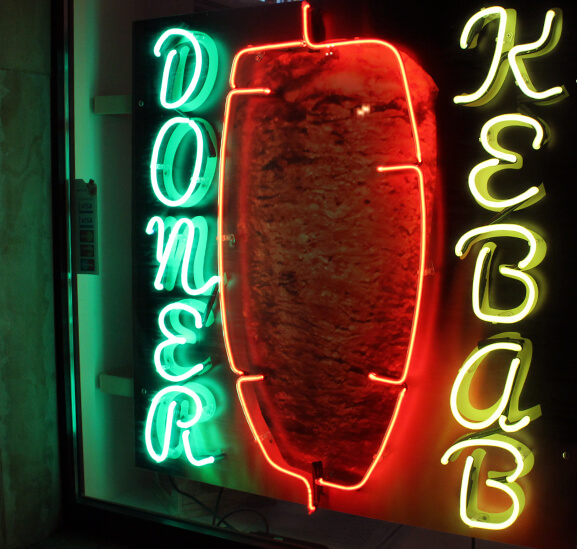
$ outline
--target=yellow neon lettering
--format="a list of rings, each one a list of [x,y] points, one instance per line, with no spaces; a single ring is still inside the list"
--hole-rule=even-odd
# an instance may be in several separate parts
[[[508,53],[508,61],[514,75],[516,81],[519,87],[524,94],[532,99],[537,101],[548,100],[552,102],[562,99],[566,94],[566,89],[562,86],[556,86],[541,92],[536,91],[524,64],[524,59],[538,57],[542,56],[554,49],[558,42],[561,34],[562,24],[562,15],[560,10],[548,10],[545,17],[542,35],[538,40],[532,43],[514,46]]]
[[[470,106],[482,105],[491,100],[498,92],[505,78],[508,71],[507,65],[503,62],[505,53],[509,51],[513,44],[516,21],[516,11],[510,9],[506,10],[501,7],[492,7],[481,10],[470,18],[466,24],[461,35],[460,42],[461,49],[475,48],[482,29],[493,20],[498,19],[498,29],[494,53],[486,79],[475,93],[458,95],[454,99],[455,103]],[[482,21],[482,26],[478,26],[478,21]]]
[[[498,448],[508,451],[514,457],[516,464],[515,468],[511,471],[503,472],[489,472],[489,478],[495,478],[506,477],[507,482],[511,483],[524,476],[532,469],[534,461],[534,457],[531,451],[523,444],[505,435],[497,434],[492,434],[481,438],[467,438],[453,444],[445,453],[441,459],[441,463],[445,465],[449,462],[457,459],[463,449],[480,446],[484,446]]]
[[[504,492],[509,496],[512,502],[509,509],[500,513],[487,513],[480,510],[478,506],[479,469],[486,453],[482,448],[473,452],[472,456],[467,456],[461,483],[459,508],[461,520],[470,527],[474,527],[491,530],[499,530],[506,529],[514,523],[524,508],[525,502],[524,492],[517,483],[504,483],[490,479],[486,479],[486,485]]]
[[[484,105],[495,97],[501,88],[510,66],[519,89],[524,95],[532,100],[538,101],[555,102],[565,97],[567,93],[563,86],[556,86],[541,92],[537,91],[532,83],[524,63],[524,59],[540,57],[554,49],[560,39],[562,24],[561,10],[549,10],[546,15],[541,37],[535,42],[524,44],[514,45],[516,25],[516,11],[495,6],[481,10],[468,20],[461,35],[460,44],[462,49],[475,48],[482,29],[492,21],[498,19],[498,27],[493,57],[486,78],[481,86],[473,94],[462,94],[454,97],[454,103],[469,106],[475,106]]]
[[[472,438],[463,440],[454,444],[441,458],[441,463],[445,465],[457,459],[464,448],[475,448],[471,456],[467,457],[463,473],[460,496],[460,513],[462,521],[472,527],[496,530],[504,529],[513,524],[523,509],[525,500],[523,491],[516,481],[530,472],[534,464],[534,457],[531,451],[523,444],[505,435],[495,434],[480,438]],[[479,473],[486,452],[482,447],[498,448],[508,452],[514,457],[517,466],[511,471],[489,471],[486,486],[506,492],[512,500],[512,504],[506,511],[499,513],[490,513],[479,510],[477,502],[477,494],[479,478]]]
[[[459,441],[449,448],[441,458],[441,463],[445,465],[450,461],[455,461],[465,448],[476,448],[466,459],[463,474],[460,493],[460,516],[464,523],[472,527],[494,530],[499,530],[507,528],[513,524],[523,510],[525,502],[524,492],[516,481],[530,472],[534,464],[534,457],[531,451],[523,444],[505,435],[494,434],[479,438],[470,438]],[[505,492],[511,499],[511,506],[505,511],[498,513],[491,513],[479,510],[477,497],[479,480],[479,474],[486,451],[484,447],[500,449],[505,451],[512,455],[516,464],[514,469],[510,471],[489,471],[485,483],[489,487]]]
[[[443,465],[456,459],[464,449],[473,448],[472,453],[465,460],[460,492],[460,518],[467,526],[492,530],[502,530],[512,525],[524,509],[525,495],[517,480],[533,469],[534,457],[527,447],[502,433],[518,432],[542,414],[540,405],[519,411],[519,401],[529,369],[532,356],[532,343],[515,332],[504,332],[480,343],[467,358],[460,369],[451,390],[450,405],[453,416],[460,425],[471,430],[488,429],[484,433],[472,435],[455,443],[441,458]],[[499,222],[507,213],[533,205],[545,196],[544,184],[529,186],[515,196],[495,192],[491,179],[498,172],[509,169],[521,170],[525,159],[519,154],[500,145],[501,131],[508,128],[528,128],[534,132],[532,147],[536,150],[541,149],[548,128],[534,118],[517,113],[495,116],[483,125],[480,138],[483,148],[492,158],[479,163],[470,170],[468,181],[470,192],[480,207],[501,214],[486,226],[470,230],[460,238],[455,247],[455,254],[463,259],[477,242],[484,241],[477,256],[473,275],[472,308],[478,318],[486,322],[512,324],[523,320],[534,308],[539,297],[536,280],[526,272],[540,264],[546,253],[546,244],[540,235],[520,225]],[[525,60],[543,56],[555,48],[561,36],[562,12],[556,9],[547,11],[540,37],[534,42],[515,45],[516,11],[493,6],[482,10],[469,19],[462,32],[460,42],[461,48],[475,48],[483,30],[497,33],[492,60],[484,81],[474,93],[455,96],[454,103],[469,106],[481,106],[492,100],[500,92],[510,67],[516,84],[526,100],[538,101],[543,104],[554,103],[568,95],[564,87],[557,86],[538,92],[525,65]],[[501,512],[479,510],[478,501],[480,472],[488,447],[505,451],[514,457],[516,466],[511,472],[489,471],[485,485],[508,495],[510,506]],[[501,394],[490,406],[478,409],[471,401],[471,387],[477,371],[483,362],[502,361],[507,370]],[[502,277],[513,279],[523,285],[524,295],[520,304],[511,308],[497,309],[491,304],[491,278],[497,270]],[[526,240],[529,252],[515,265],[498,264],[496,270],[491,264],[498,246],[492,239],[498,237]],[[490,367],[501,366],[493,362]]]
[[[195,330],[200,330],[203,326],[201,314],[206,310],[206,304],[198,300],[186,299],[166,306],[160,313],[158,321],[160,330],[167,339],[156,347],[154,355],[154,362],[156,370],[161,377],[172,382],[179,382],[187,379],[204,370],[206,366],[210,364],[210,358],[193,366],[185,366],[181,365],[175,355],[176,348],[181,345],[197,343],[197,336],[194,329],[185,326],[181,321],[181,315],[185,313],[192,316]],[[212,311],[207,320],[206,326],[210,326],[214,320]],[[167,315],[172,330],[176,335],[167,328],[166,321]]]
[[[521,304],[511,309],[494,309],[489,302],[490,291],[489,284],[489,275],[491,263],[496,246],[493,242],[484,244],[478,255],[475,267],[472,294],[473,309],[477,317],[486,322],[511,324],[519,321],[527,316],[533,309],[538,299],[538,288],[535,279],[523,271],[536,267],[542,260],[546,252],[546,245],[543,239],[538,234],[519,225],[511,224],[494,224],[470,230],[461,237],[456,245],[455,252],[458,257],[465,258],[473,244],[481,240],[493,237],[508,237],[521,238],[529,244],[529,252],[515,267],[504,265],[499,266],[499,273],[507,278],[517,280],[525,286],[525,296]]]
[[[147,234],[151,235],[157,232],[156,258],[159,264],[157,275],[154,284],[155,289],[160,291],[164,289],[170,291],[174,288],[179,267],[181,271],[181,284],[186,293],[193,296],[205,294],[220,280],[218,276],[211,276],[205,283],[204,276],[204,260],[206,251],[208,235],[208,226],[204,217],[198,216],[192,219],[182,218],[178,220],[172,217],[164,219],[158,216],[151,218],[146,228]],[[198,235],[194,261],[193,277],[196,288],[189,286],[188,275],[195,233]],[[165,235],[166,229],[171,229],[165,246]]]
[[[489,300],[490,291],[489,280],[489,274],[491,263],[496,245],[492,243],[484,245],[479,253],[475,267],[472,292],[472,304],[475,315],[483,321],[494,323],[504,323],[511,324],[519,321],[526,317],[533,309],[537,301],[538,295],[537,285],[533,277],[519,270],[513,269],[503,265],[499,266],[499,271],[503,276],[520,281],[524,285],[526,290],[524,299],[518,306],[511,309],[496,309],[491,306]]]
[[[481,142],[485,150],[495,158],[480,163],[473,168],[469,176],[469,187],[472,194],[479,205],[491,211],[499,211],[515,205],[520,205],[518,209],[523,209],[539,201],[546,194],[543,185],[537,187],[533,186],[526,191],[512,198],[504,200],[495,198],[488,190],[489,179],[497,172],[506,169],[520,169],[523,165],[523,159],[521,155],[506,149],[498,143],[498,135],[504,128],[517,127],[527,127],[535,130],[535,137],[532,143],[533,149],[539,149],[543,141],[544,133],[542,125],[536,120],[530,117],[519,114],[508,114],[495,117],[487,122],[481,130]],[[507,162],[503,165],[500,161]]]
[[[468,357],[461,368],[452,388],[450,402],[452,413],[456,420],[466,428],[475,430],[488,428],[498,420],[500,426],[507,432],[514,432],[520,430],[542,414],[540,406],[536,406],[523,412],[519,411],[519,398],[525,382],[532,356],[532,345],[530,341],[513,332],[505,332],[489,338],[492,342],[482,347],[477,347]],[[485,358],[498,351],[509,351],[514,352],[516,356],[511,360],[503,393],[496,403],[486,409],[481,410],[476,408],[470,401],[469,394],[471,383],[478,368]]]

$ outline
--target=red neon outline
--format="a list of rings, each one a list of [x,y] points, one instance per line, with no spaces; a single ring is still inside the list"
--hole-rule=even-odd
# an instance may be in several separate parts
[[[320,44],[314,43],[310,40],[308,11],[312,8],[307,2],[303,2],[303,39],[308,47],[313,49],[330,48],[337,46],[356,44],[375,44],[384,46],[392,51],[397,59],[402,76],[409,114],[415,149],[417,163],[421,163],[422,159],[420,143],[414,111],[412,103],[409,84],[406,75],[404,64],[399,51],[391,44],[385,41],[374,39],[339,40],[326,44]]]
[[[421,307],[422,290],[424,278],[426,249],[426,238],[427,234],[426,219],[426,206],[424,190],[424,177],[422,171],[418,166],[410,165],[401,165],[388,167],[382,166],[377,167],[377,171],[381,173],[392,171],[413,170],[417,172],[419,179],[419,185],[421,208],[421,245],[419,263],[419,274],[416,303],[407,355],[402,375],[399,379],[389,378],[370,373],[369,378],[375,381],[392,385],[403,385],[408,374],[408,370],[413,351],[416,335],[416,329]]]
[[[217,231],[218,267],[218,271],[220,282],[220,290],[219,295],[221,311],[223,334],[227,356],[231,370],[238,375],[244,375],[243,371],[237,368],[230,349],[226,312],[226,302],[224,292],[225,287],[224,280],[223,255],[223,206],[225,159],[225,152],[228,133],[230,106],[232,97],[236,95],[250,95],[259,94],[266,95],[272,92],[266,88],[256,88],[254,89],[246,89],[232,90],[227,96],[225,104],[224,119],[219,164],[218,217]]]
[[[363,487],[369,479],[381,458],[383,454],[389,438],[396,422],[407,388],[404,387],[398,397],[392,417],[380,447],[371,465],[360,482],[351,486],[346,486],[326,481],[322,478],[315,480],[317,485],[334,488],[346,491],[354,491]]]
[[[225,153],[229,127],[231,100],[236,95],[267,95],[273,92],[268,88],[236,88],[236,73],[239,61],[242,55],[270,50],[303,47],[314,49],[331,48],[335,46],[366,43],[385,46],[393,52],[398,62],[403,81],[414,142],[416,161],[419,165],[422,161],[421,149],[415,116],[408,82],[403,61],[399,52],[394,46],[384,41],[372,39],[341,40],[325,44],[314,44],[310,38],[309,23],[310,4],[303,2],[302,16],[303,40],[257,46],[250,46],[238,52],[234,57],[231,68],[230,83],[231,90],[226,98],[220,156],[218,204],[218,271],[221,283],[220,302],[224,342],[231,370],[240,376],[237,381],[237,392],[247,423],[265,458],[272,467],[282,473],[293,477],[303,482],[307,489],[307,506],[310,514],[315,510],[311,481],[306,477],[279,465],[269,455],[261,440],[247,405],[242,386],[246,382],[255,382],[264,380],[264,375],[247,375],[236,366],[231,350],[227,323],[223,260],[223,203],[225,168]],[[414,346],[417,323],[420,311],[424,274],[426,239],[426,208],[424,192],[424,178],[421,169],[415,165],[409,164],[389,167],[381,166],[376,169],[380,172],[414,169],[418,174],[421,205],[421,242],[419,276],[416,303],[407,357],[401,378],[397,379],[382,377],[374,373],[368,374],[371,380],[380,383],[401,386],[405,383]],[[392,417],[377,454],[361,481],[353,486],[346,486],[319,479],[315,480],[318,485],[349,491],[357,490],[366,484],[383,455],[399,413],[407,388],[404,386],[398,397]]]
[[[402,75],[403,83],[415,148],[416,160],[419,165],[422,161],[422,156],[417,124],[411,97],[410,88],[406,74],[404,63],[400,54],[396,47],[385,41],[374,39],[337,40],[325,44],[313,42],[310,37],[309,26],[309,13],[311,6],[307,2],[303,2],[302,9],[303,38],[299,41],[292,41],[274,44],[268,44],[260,46],[250,46],[238,52],[234,57],[231,68],[231,75],[229,81],[231,89],[235,90],[236,86],[235,78],[237,66],[241,56],[252,53],[258,53],[269,50],[303,47],[307,47],[319,50],[324,48],[329,49],[339,46],[344,46],[354,44],[371,44],[380,45],[385,47],[392,51],[396,58]]]
[[[421,211],[421,243],[419,263],[419,274],[416,301],[410,339],[402,375],[399,379],[383,377],[373,373],[368,374],[372,381],[394,386],[404,385],[407,377],[415,341],[417,324],[420,312],[426,252],[426,207],[424,189],[424,178],[421,170],[418,166],[410,165],[401,165],[388,167],[382,166],[376,167],[379,173],[407,170],[415,170],[419,177],[419,184]],[[358,484],[347,486],[326,481],[321,478],[316,481],[318,485],[349,491],[358,490],[365,485],[383,454],[393,428],[397,419],[407,388],[404,387],[398,397],[392,417],[379,449],[364,477]]]
[[[237,66],[241,56],[251,53],[259,53],[265,50],[284,49],[288,48],[303,47],[307,44],[303,40],[260,46],[250,46],[239,51],[234,58],[231,67],[231,73],[229,83],[232,90],[236,89],[236,84],[235,79]]]
[[[250,382],[263,381],[264,375],[249,375],[238,378],[237,383],[237,391],[247,422],[256,441],[266,459],[272,467],[284,474],[294,477],[301,481],[306,485],[307,491],[307,506],[310,513],[314,512],[316,508],[313,502],[313,493],[311,483],[306,477],[302,475],[278,465],[268,454],[251,416],[248,410],[242,387],[245,382]]]

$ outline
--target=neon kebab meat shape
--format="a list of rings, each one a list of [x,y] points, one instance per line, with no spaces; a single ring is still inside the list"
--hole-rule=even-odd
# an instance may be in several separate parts
[[[220,294],[224,338],[231,368],[238,375],[237,389],[246,419],[263,455],[274,469],[305,484],[309,511],[313,511],[317,501],[315,485],[351,491],[364,486],[381,459],[406,393],[406,380],[414,347],[423,283],[429,202],[436,173],[435,159],[434,84],[424,71],[390,44],[379,40],[357,40],[315,44],[308,29],[309,4],[303,3],[303,40],[247,48],[236,55],[232,67],[229,94],[226,101],[220,165],[219,212],[219,275],[223,283]],[[314,462],[323,462],[313,477],[310,472]]]

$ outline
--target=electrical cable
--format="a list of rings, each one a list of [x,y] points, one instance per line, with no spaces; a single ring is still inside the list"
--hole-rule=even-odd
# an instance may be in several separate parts
[[[221,498],[224,490],[224,487],[220,487],[220,488],[215,505],[213,513],[212,525],[216,527],[216,519],[218,515],[218,511],[220,503]]]
[[[214,520],[219,519],[217,526],[224,524],[233,530],[239,532],[236,528],[226,521],[227,515],[221,518],[209,507],[193,495],[186,492],[178,488],[174,480],[171,476],[168,476],[170,482],[175,491],[191,499],[200,506],[207,511],[213,516],[213,523],[214,525]]]
[[[269,523],[264,515],[258,511],[248,508],[241,508],[230,511],[221,518],[218,514],[218,510],[224,489],[223,487],[220,488],[215,505],[214,510],[205,504],[193,495],[178,488],[172,476],[168,476],[170,482],[174,490],[182,495],[191,499],[200,506],[212,515],[212,525],[219,527],[223,524],[227,527],[236,532],[241,532],[225,520],[232,515],[241,512],[249,512],[258,515],[262,520],[265,526],[266,535],[270,533]]]
[[[247,508],[241,508],[231,511],[223,516],[217,524],[218,527],[222,523],[228,524],[224,520],[234,514],[241,512],[248,512],[253,513],[259,516],[263,521],[265,526],[265,530],[266,534],[270,534],[270,529],[269,524],[265,516],[260,512],[253,509]]]

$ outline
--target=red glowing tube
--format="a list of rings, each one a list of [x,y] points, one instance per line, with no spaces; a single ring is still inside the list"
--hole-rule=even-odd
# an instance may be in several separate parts
[[[421,163],[422,159],[421,149],[418,132],[410,90],[403,61],[399,52],[394,46],[384,41],[372,39],[339,40],[326,44],[318,44],[311,41],[309,28],[310,24],[309,12],[311,8],[309,4],[305,2],[303,4],[303,39],[310,48],[331,48],[335,46],[370,44],[381,45],[391,50],[397,59],[400,72],[402,76],[408,108],[413,136],[417,163]]]
[[[369,374],[370,379],[379,382],[392,385],[404,385],[407,376],[415,342],[417,323],[419,316],[421,305],[422,294],[425,266],[427,231],[426,218],[427,220],[424,181],[422,170],[417,166],[406,165],[390,167],[380,166],[376,170],[382,173],[404,170],[413,170],[418,174],[419,180],[419,190],[421,205],[421,242],[419,262],[419,273],[417,293],[415,304],[415,309],[409,345],[408,344],[407,356],[401,377],[395,378],[391,378],[380,376],[375,373]]]
[[[320,44],[312,42],[309,29],[310,5],[303,3],[303,40],[245,48],[234,57],[225,109],[219,174],[218,267],[222,283],[220,295],[224,341],[231,369],[238,376],[237,389],[244,415],[263,456],[274,469],[305,484],[308,511],[315,510],[314,484],[334,489],[357,490],[366,484],[383,456],[406,396],[406,383],[415,345],[423,291],[427,233],[427,205],[432,199],[431,185],[435,178],[434,135],[424,140],[422,153],[414,104],[419,104],[419,117],[430,117],[434,84],[414,62],[404,58],[394,46],[381,40],[343,40]],[[324,472],[316,477],[306,472],[313,461],[323,461]],[[421,79],[416,101],[412,99],[408,82]],[[347,275],[348,262],[361,262],[359,274]],[[261,438],[270,429],[274,443],[264,445]],[[368,282],[374,279],[380,289],[373,294]],[[302,417],[313,425],[304,435]],[[369,406],[366,417],[357,410]],[[380,226],[399,224],[381,231]],[[358,222],[359,212],[368,218]],[[377,332],[384,326],[386,337]],[[380,257],[380,249],[390,255]],[[323,427],[327,433],[316,436]]]
[[[238,379],[237,384],[237,391],[241,405],[252,434],[255,440],[259,446],[262,453],[268,462],[273,468],[282,473],[293,477],[301,481],[305,484],[307,492],[307,507],[310,513],[314,512],[316,508],[313,501],[313,493],[310,481],[305,476],[278,464],[275,460],[271,458],[263,443],[263,438],[257,430],[249,409],[247,405],[245,396],[243,390],[243,384],[248,383],[262,381],[265,377],[261,375],[255,376],[243,376]]]
[[[377,464],[381,459],[390,436],[399,414],[402,403],[406,393],[407,388],[403,388],[397,400],[393,414],[380,447],[371,465],[368,469],[363,478],[359,483],[352,485],[346,486],[321,479],[316,480],[316,483],[322,486],[335,488],[348,491],[352,491],[357,490],[363,487],[369,479]]]
[[[230,367],[235,374],[242,375],[244,372],[237,368],[232,354],[230,350],[228,331],[228,327],[226,315],[225,283],[223,263],[223,251],[222,249],[224,241],[223,224],[224,215],[223,208],[223,202],[225,163],[225,148],[223,144],[221,148],[221,156],[219,166],[218,217],[217,237],[218,243],[218,271],[221,282],[220,303],[222,314],[222,323],[225,346]],[[234,96],[240,94],[261,94],[266,95],[270,93],[271,89],[262,88],[258,89],[254,89],[234,90],[229,93],[226,99],[222,137],[222,142],[224,145],[227,141],[231,101]]]

